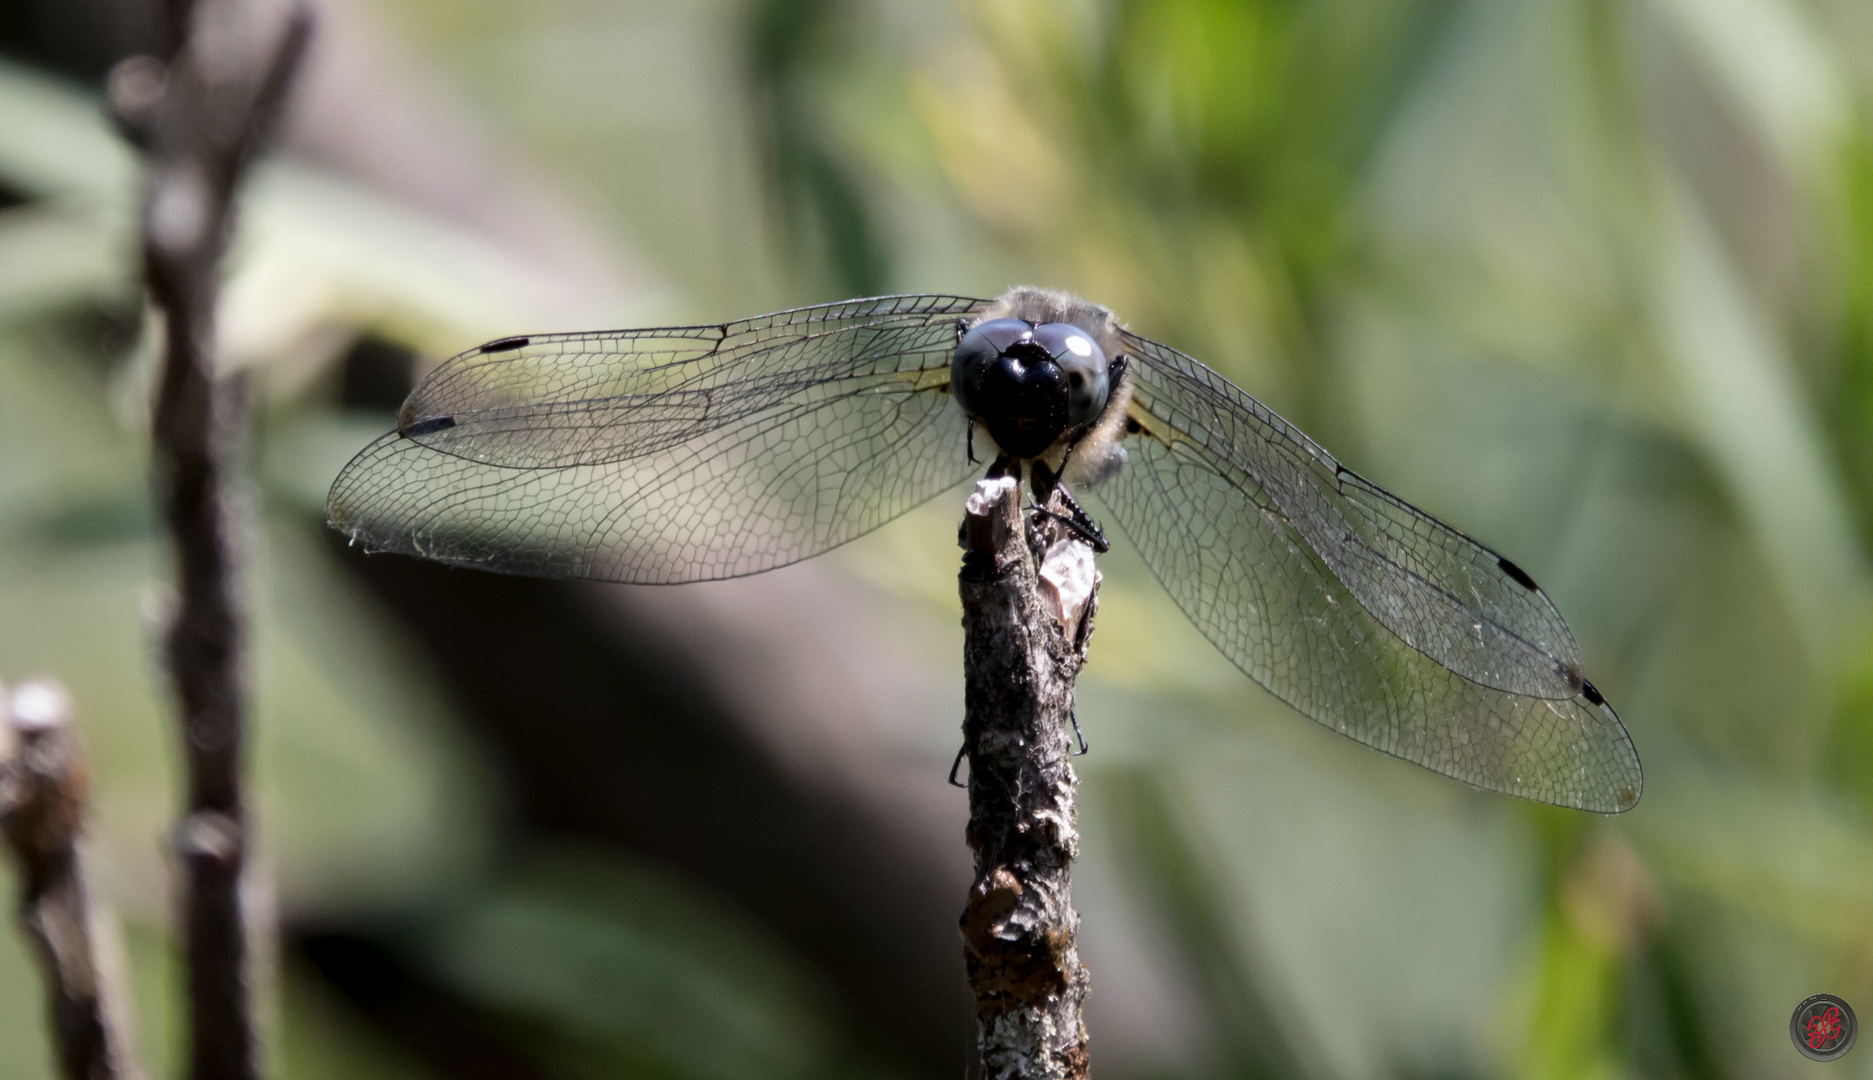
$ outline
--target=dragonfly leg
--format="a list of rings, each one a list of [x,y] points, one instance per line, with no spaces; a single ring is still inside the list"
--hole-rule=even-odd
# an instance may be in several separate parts
[[[966,753],[967,745],[965,744],[959,748],[948,774],[948,781],[951,786],[966,788],[966,784],[958,781],[957,774]]]
[[[1083,756],[1089,751],[1077,718],[1076,711],[1070,711],[1070,718],[1072,722],[1078,744],[1078,751],[1072,756]]]
[[[1099,528],[1082,509],[1075,504],[1072,508],[1073,513],[1061,513],[1046,507],[1039,506],[1031,507],[1034,513],[1051,518],[1065,526],[1068,530],[1092,547],[1096,554],[1103,554],[1109,551],[1110,545]]]
[[[1059,479],[1060,475],[1037,460],[1033,464],[1032,484],[1037,511],[1060,522],[1101,554],[1107,552],[1110,546],[1098,525],[1073,497],[1070,491]],[[1063,514],[1046,506],[1056,492],[1068,512]]]
[[[1070,528],[1085,539],[1094,548],[1095,552],[1102,554],[1109,551],[1110,546],[1096,522],[1090,516],[1077,502],[1065,486],[1061,485],[1058,490],[1069,512],[1066,522]]]

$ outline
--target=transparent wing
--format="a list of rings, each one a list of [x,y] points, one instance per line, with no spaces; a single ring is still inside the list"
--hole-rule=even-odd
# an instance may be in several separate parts
[[[535,469],[602,464],[667,449],[704,432],[735,425],[782,405],[802,391],[847,379],[940,371],[945,382],[957,319],[980,311],[987,301],[954,296],[913,295],[864,299],[798,309],[717,325],[584,333],[547,334],[500,339],[440,364],[421,381],[399,411],[398,428],[428,447],[489,464]]]
[[[1545,802],[1603,812],[1627,810],[1638,798],[1643,781],[1635,749],[1617,715],[1580,676],[1576,644],[1545,595],[1483,548],[1348,471],[1286,422],[1215,373],[1166,347],[1127,334],[1134,394],[1129,411],[1138,428],[1123,440],[1128,462],[1095,493],[1183,610],[1232,662],[1299,711],[1363,743],[1475,785]]]
[[[1244,476],[1257,491],[1257,503],[1285,519],[1372,617],[1410,645],[1468,679],[1510,693],[1559,700],[1571,699],[1583,690],[1579,651],[1573,636],[1551,601],[1519,567],[1349,470],[1292,425],[1210,369],[1169,347],[1126,333],[1127,348],[1139,359],[1132,409],[1149,433],[1183,443],[1226,475]]]
[[[956,319],[980,309],[985,300],[915,295],[847,302],[713,327],[507,339],[453,359],[435,370],[410,396],[395,431],[368,446],[341,472],[327,500],[330,520],[364,546],[507,573],[648,583],[708,580],[759,572],[813,556],[865,533],[968,477],[966,423],[947,391]]]

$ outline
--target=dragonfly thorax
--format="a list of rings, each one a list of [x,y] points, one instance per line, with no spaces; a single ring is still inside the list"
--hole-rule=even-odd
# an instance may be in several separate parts
[[[960,337],[952,366],[952,389],[965,414],[981,422],[1003,452],[1017,459],[1037,459],[1069,432],[1083,430],[1099,417],[1109,394],[1109,366],[1103,350],[1082,328],[1066,323],[1035,324],[1011,317],[980,322]]]

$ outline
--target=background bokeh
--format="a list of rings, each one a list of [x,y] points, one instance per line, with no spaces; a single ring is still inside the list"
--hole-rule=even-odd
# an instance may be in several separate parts
[[[954,1077],[966,1070],[971,1024],[954,924],[968,880],[963,794],[944,784],[962,713],[952,497],[826,557],[746,581],[657,589],[509,580],[350,551],[321,524],[324,487],[429,363],[496,335],[721,319],[880,291],[995,293],[1018,281],[1074,289],[1226,373],[1371,477],[1512,556],[1552,593],[1644,756],[1648,787],[1637,810],[1610,820],[1475,792],[1342,740],[1284,708],[1230,667],[1192,630],[1121,541],[1113,551],[1081,701],[1084,858],[1076,874],[1094,1060],[1103,1077],[1489,1078],[1873,1075],[1873,1049],[1819,1067],[1789,1047],[1789,1011],[1822,989],[1873,1005],[1873,5],[1840,0],[321,0],[320,34],[282,146],[247,189],[222,312],[223,360],[249,381],[256,788],[278,960],[268,993],[273,1073],[283,1078]],[[157,0],[7,0],[0,4],[0,680],[49,673],[71,687],[94,764],[95,833],[129,937],[146,1057],[173,1076],[176,978],[163,836],[177,804],[173,732],[152,636],[169,572],[146,486],[147,347],[134,250],[137,159],[105,122],[98,90],[113,59],[155,47]],[[38,985],[15,934],[0,934],[0,1080],[49,1077]]]

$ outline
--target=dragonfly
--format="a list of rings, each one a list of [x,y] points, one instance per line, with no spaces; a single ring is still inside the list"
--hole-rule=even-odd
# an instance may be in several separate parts
[[[722,324],[500,338],[449,359],[423,377],[399,410],[395,429],[367,445],[342,470],[328,494],[328,522],[360,546],[506,574],[664,584],[733,578],[785,566],[848,543],[978,474],[1029,476],[1039,503],[1060,489],[1076,530],[1103,549],[1098,522],[1070,497],[1077,490],[1129,541],[1189,620],[1242,672],[1300,713],[1360,743],[1480,788],[1580,810],[1618,814],[1638,804],[1643,782],[1639,756],[1617,713],[1582,671],[1579,644],[1547,594],[1516,564],[1349,469],[1291,423],[1191,356],[1128,331],[1108,309],[1061,293],[1021,286],[996,299],[905,294],[812,306]]]

